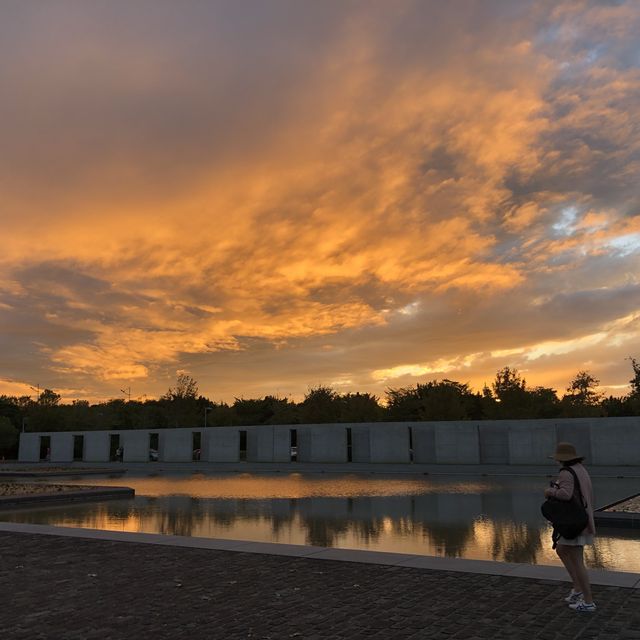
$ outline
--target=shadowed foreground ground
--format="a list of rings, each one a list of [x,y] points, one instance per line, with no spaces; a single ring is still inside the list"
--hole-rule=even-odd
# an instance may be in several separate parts
[[[0,639],[160,639],[168,638],[209,639],[284,639],[383,638],[387,640],[424,638],[505,639],[611,639],[640,638],[640,589],[598,586],[593,589],[599,608],[596,614],[576,614],[562,601],[568,584],[551,581],[256,554],[0,532],[0,595]]]

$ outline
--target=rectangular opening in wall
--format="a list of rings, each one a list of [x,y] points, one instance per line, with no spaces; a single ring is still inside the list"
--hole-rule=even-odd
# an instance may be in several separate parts
[[[247,430],[239,430],[239,457],[240,461],[246,461],[247,457]]]
[[[414,461],[414,453],[413,436],[413,432],[412,427],[408,427],[409,443],[409,460],[412,464]]]
[[[51,454],[50,447],[51,442],[50,440],[50,436],[40,436],[40,443],[39,460],[44,461],[50,461],[50,452]]]
[[[347,448],[347,460],[348,462],[352,462],[352,429],[349,427],[346,428]]]
[[[149,433],[149,460],[154,462],[158,461],[159,457],[159,433]]]
[[[110,434],[109,455],[109,461],[122,461],[122,450],[120,446],[120,434]]]
[[[297,462],[298,458],[297,429],[290,429],[290,462]]]
[[[201,432],[197,432],[192,432],[192,448],[193,454],[192,458],[195,462],[201,459]]]
[[[84,456],[84,435],[73,435],[73,461],[82,461]]]

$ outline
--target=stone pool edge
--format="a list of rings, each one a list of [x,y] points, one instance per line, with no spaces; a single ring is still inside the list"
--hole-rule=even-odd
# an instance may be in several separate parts
[[[0,496],[0,510],[15,510],[23,507],[46,506],[51,503],[58,505],[62,503],[72,503],[88,501],[99,501],[113,499],[127,499],[135,497],[134,489],[127,487],[90,486],[81,490],[70,490],[55,492],[43,493],[21,494],[5,496]],[[74,485],[67,485],[74,488]]]
[[[4,522],[0,522],[0,532],[48,535],[120,542],[132,542],[168,546],[275,555],[326,560],[366,563],[435,570],[559,581],[568,581],[568,576],[562,566],[534,565],[488,561],[362,550],[341,549],[277,543],[191,537],[158,534],[126,532]],[[640,574],[596,569],[590,569],[589,573],[592,584],[640,589]]]

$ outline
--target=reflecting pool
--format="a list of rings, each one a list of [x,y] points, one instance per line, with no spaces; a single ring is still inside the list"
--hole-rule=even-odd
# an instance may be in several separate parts
[[[190,474],[134,475],[64,479],[64,483],[129,486],[137,491],[134,499],[16,510],[0,513],[0,519],[17,522],[126,531],[299,544],[539,564],[560,564],[550,544],[550,530],[539,511],[548,477],[500,476],[420,476],[286,473],[248,474]],[[640,534],[601,528],[595,545],[584,550],[589,566],[640,573]],[[638,479],[594,478],[595,505],[603,505],[640,491]]]

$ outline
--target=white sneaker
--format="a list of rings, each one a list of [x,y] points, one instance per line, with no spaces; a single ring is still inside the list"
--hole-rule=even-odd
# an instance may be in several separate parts
[[[581,600],[577,602],[569,605],[570,608],[576,611],[583,612],[595,612],[597,608],[594,602],[588,604]]]
[[[574,603],[578,601],[583,599],[583,592],[576,591],[572,589],[570,593],[567,597],[564,598],[565,602],[570,603]]]

